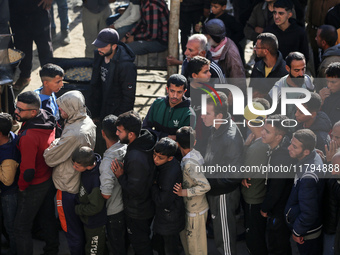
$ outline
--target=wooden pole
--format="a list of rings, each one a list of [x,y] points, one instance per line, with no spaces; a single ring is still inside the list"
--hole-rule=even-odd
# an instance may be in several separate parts
[[[178,39],[179,24],[180,12],[180,0],[171,0],[170,4],[170,8],[169,29],[169,40],[168,49],[169,55],[170,55],[177,59],[179,58]],[[178,66],[168,66],[168,77],[172,75],[173,74],[178,73]]]

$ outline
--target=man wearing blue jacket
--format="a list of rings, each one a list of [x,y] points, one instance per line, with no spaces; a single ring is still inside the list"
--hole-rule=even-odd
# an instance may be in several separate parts
[[[295,132],[291,141],[291,145],[288,148],[290,157],[298,159],[298,163],[296,165],[296,173],[292,190],[285,209],[286,222],[291,230],[293,239],[297,244],[300,255],[314,255],[322,254],[322,217],[321,213],[322,205],[322,196],[324,184],[322,173],[323,166],[322,159],[315,150],[316,140],[315,134],[310,129],[302,129]]]

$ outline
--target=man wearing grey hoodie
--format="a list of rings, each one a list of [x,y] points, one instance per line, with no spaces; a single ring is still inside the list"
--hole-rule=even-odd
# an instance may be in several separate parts
[[[72,154],[77,147],[88,146],[93,149],[95,144],[96,134],[96,127],[90,117],[87,115],[84,96],[78,91],[69,91],[56,100],[59,107],[61,117],[65,120],[65,125],[60,138],[56,139],[44,153],[44,157],[47,165],[54,168],[52,175],[53,181],[57,190],[57,206],[60,222],[66,236],[71,254],[81,255],[85,254],[85,239],[83,225],[78,215],[75,214],[75,206],[77,203],[77,199],[80,183],[80,172],[75,171],[73,167]]]

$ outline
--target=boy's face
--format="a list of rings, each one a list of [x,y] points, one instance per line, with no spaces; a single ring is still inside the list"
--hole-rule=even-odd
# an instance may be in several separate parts
[[[47,77],[44,78],[44,82],[43,82],[45,87],[52,92],[56,93],[60,91],[60,90],[63,86],[63,77],[62,77],[58,75],[53,78]]]
[[[311,112],[312,115],[305,115],[298,107],[295,114],[296,119],[298,123],[304,123],[312,119],[316,116],[316,112]],[[311,111],[306,107],[308,106],[304,105],[303,106],[309,110],[307,111]]]
[[[326,76],[327,86],[329,89],[331,93],[335,93],[339,91],[340,91],[340,78],[336,77],[332,77]]]
[[[192,76],[195,79],[199,79],[200,82],[209,82],[211,76],[210,69],[210,65],[204,65],[201,70],[198,74],[193,73]]]
[[[170,84],[169,89],[167,86],[168,97],[169,95],[169,101],[170,107],[173,107],[177,105],[182,102],[182,98],[186,90],[184,89],[184,85],[182,86],[177,86],[171,83]]]
[[[273,16],[275,24],[280,27],[281,26],[287,25],[289,18],[293,17],[292,16],[292,12],[284,10],[286,8],[274,7]]]
[[[78,163],[77,162],[73,162],[73,167],[76,171],[81,172],[85,172],[83,171],[89,170],[90,167],[85,167]]]
[[[291,143],[289,147],[288,148],[289,154],[291,158],[295,158],[299,160],[301,160],[310,153],[308,152],[310,151],[303,149],[303,144],[298,140],[294,137],[293,137],[291,141]]]
[[[226,9],[226,5],[223,5],[223,6],[219,4],[216,4],[212,3],[211,6],[211,11],[214,15],[218,16],[222,14],[223,14],[224,10]]]
[[[169,157],[161,154],[162,153],[158,153],[154,151],[153,155],[153,159],[156,166],[159,166],[164,164],[173,159],[173,157]]]

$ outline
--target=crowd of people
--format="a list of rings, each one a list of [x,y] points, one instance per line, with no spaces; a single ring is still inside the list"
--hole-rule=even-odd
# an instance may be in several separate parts
[[[33,254],[32,236],[38,236],[45,241],[44,254],[59,254],[58,221],[64,233],[71,254],[127,254],[130,244],[136,254],[202,254],[208,254],[207,236],[212,236],[219,254],[237,254],[237,215],[244,217],[245,241],[249,254],[292,254],[291,239],[296,244],[300,254],[331,255],[340,253],[340,90],[340,69],[339,18],[336,22],[339,3],[335,1],[310,1],[306,7],[309,14],[321,7],[323,20],[310,22],[304,28],[304,1],[277,0],[251,1],[248,7],[234,3],[235,16],[226,13],[226,0],[182,1],[180,18],[181,42],[185,59],[181,61],[168,55],[168,65],[182,65],[181,74],[173,74],[167,79],[166,96],[155,100],[143,120],[134,109],[137,73],[134,61],[136,55],[167,50],[169,11],[164,0],[131,1],[128,5],[118,7],[116,15],[112,15],[107,1],[84,1],[83,22],[86,45],[86,56],[93,59],[90,99],[85,99],[81,92],[74,90],[56,97],[63,85],[64,70],[52,62],[51,34],[49,15],[50,0],[39,1],[10,1],[10,24],[14,33],[14,46],[28,53],[20,66],[21,76],[14,86],[20,90],[29,83],[32,58],[30,40],[37,42],[41,66],[40,73],[42,88],[18,94],[13,114],[0,113],[0,184],[3,225],[7,233],[11,254]],[[254,41],[254,63],[247,83],[243,38]],[[61,33],[64,44],[70,43],[67,24],[62,23]],[[16,135],[12,130],[15,120],[22,126]]]

